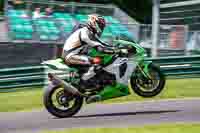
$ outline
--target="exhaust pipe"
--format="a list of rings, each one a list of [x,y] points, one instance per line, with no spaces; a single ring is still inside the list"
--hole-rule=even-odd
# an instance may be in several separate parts
[[[57,86],[58,85],[63,85],[64,86],[64,90],[68,93],[78,96],[84,97],[88,97],[88,96],[82,93],[76,88],[70,84],[61,79],[57,76],[55,74],[49,73],[48,72],[48,76],[50,80],[53,84]]]

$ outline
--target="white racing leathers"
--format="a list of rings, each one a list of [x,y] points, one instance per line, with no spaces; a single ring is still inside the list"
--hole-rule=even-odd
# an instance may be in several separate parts
[[[102,46],[100,42],[96,41],[94,41],[94,34],[86,27],[82,27],[84,28],[79,29],[70,35],[68,39],[66,41],[64,45],[62,57],[64,58],[66,63],[69,64],[74,64],[87,65],[91,65],[90,58],[90,57],[85,54],[84,53],[85,50],[87,50],[92,47],[98,46]]]

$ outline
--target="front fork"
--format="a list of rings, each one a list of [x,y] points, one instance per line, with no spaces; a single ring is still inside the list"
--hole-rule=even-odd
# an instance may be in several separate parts
[[[148,79],[151,79],[151,76],[149,71],[149,67],[152,63],[152,61],[143,61],[143,62],[137,65],[139,70],[144,76],[145,77]]]

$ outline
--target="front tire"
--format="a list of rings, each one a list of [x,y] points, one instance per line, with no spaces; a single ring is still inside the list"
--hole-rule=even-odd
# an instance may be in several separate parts
[[[141,78],[137,76],[137,73],[136,76],[132,76],[130,80],[130,83],[131,87],[136,94],[138,95],[146,98],[150,98],[155,96],[159,94],[160,94],[160,92],[164,89],[165,83],[165,77],[160,70],[161,69],[153,64],[150,64],[149,67],[150,73],[156,73],[157,77],[153,76],[151,76],[155,79],[152,79],[152,82],[154,85],[154,81],[158,80],[157,86],[147,87],[148,85],[147,86],[140,82],[143,82]]]
[[[58,86],[54,86],[51,84],[49,84],[44,93],[43,100],[44,105],[48,112],[55,116],[59,118],[63,118],[70,117],[76,114],[81,108],[83,104],[83,97],[75,96],[77,97],[71,96],[65,96],[63,87]],[[73,99],[74,102],[70,108],[68,108],[65,106],[69,106],[69,101],[70,103]],[[57,103],[59,107],[57,107],[54,102],[59,102]],[[55,98],[52,96],[56,95]],[[61,105],[62,108],[60,108]],[[63,99],[65,100],[62,100]]]

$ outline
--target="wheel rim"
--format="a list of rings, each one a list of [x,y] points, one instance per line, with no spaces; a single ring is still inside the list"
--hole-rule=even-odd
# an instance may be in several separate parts
[[[52,93],[51,98],[51,103],[55,109],[57,109],[61,111],[66,111],[72,108],[73,108],[74,104],[75,106],[76,98],[73,97],[69,95],[68,96],[64,93],[64,89],[63,88],[59,88],[57,89]]]
[[[156,71],[155,71],[152,69],[151,68],[149,73],[151,78],[152,79],[148,79],[143,76],[142,78],[137,78],[136,81],[136,85],[144,92],[152,92],[156,90],[159,85],[160,81],[160,74]]]

